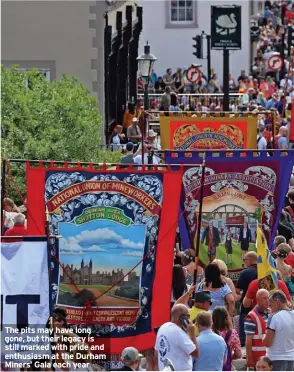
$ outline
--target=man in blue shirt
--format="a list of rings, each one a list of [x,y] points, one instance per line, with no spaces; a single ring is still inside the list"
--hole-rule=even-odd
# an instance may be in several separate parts
[[[274,106],[276,105],[278,101],[278,97],[276,93],[275,92],[272,96],[272,98],[268,101],[266,106],[266,110],[269,110],[276,107]]]
[[[226,361],[227,355],[227,348],[226,343],[223,338],[215,333],[211,330],[212,324],[212,318],[210,312],[201,312],[196,319],[196,324],[198,325],[199,335],[197,338],[199,350],[199,358],[193,358],[193,371],[223,371],[223,365]]]

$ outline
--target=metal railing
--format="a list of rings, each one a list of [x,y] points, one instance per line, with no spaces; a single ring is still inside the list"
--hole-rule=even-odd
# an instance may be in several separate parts
[[[223,99],[224,93],[197,93],[187,94],[177,94],[179,101],[179,105],[186,105],[191,104],[192,99],[195,103],[196,106],[199,101],[203,106],[209,107],[211,103],[215,103],[217,106],[221,106],[223,103]],[[148,93],[149,103],[149,107],[151,107],[153,101],[161,102],[162,94],[154,93]],[[243,95],[243,93],[230,93],[229,96],[231,105],[232,104],[240,103],[240,99]],[[145,99],[143,94],[138,94],[137,98]]]

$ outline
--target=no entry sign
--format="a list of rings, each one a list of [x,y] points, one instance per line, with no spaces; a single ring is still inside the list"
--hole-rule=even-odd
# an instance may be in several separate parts
[[[188,81],[192,83],[195,83],[199,81],[201,76],[201,72],[198,67],[192,66],[186,71],[186,76]]]
[[[283,64],[283,60],[281,56],[279,55],[273,55],[269,58],[268,63],[268,68],[273,71],[276,71],[281,70]]]

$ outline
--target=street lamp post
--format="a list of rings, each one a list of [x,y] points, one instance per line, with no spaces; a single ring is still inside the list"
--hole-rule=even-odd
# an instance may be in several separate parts
[[[147,113],[145,113],[145,111],[149,109],[149,107],[148,88],[152,70],[155,62],[157,59],[154,55],[150,54],[150,46],[147,41],[146,45],[144,47],[144,54],[142,54],[138,57],[137,58],[140,75],[144,81],[144,122],[142,130],[142,164],[144,164],[144,142],[145,134],[147,119]]]

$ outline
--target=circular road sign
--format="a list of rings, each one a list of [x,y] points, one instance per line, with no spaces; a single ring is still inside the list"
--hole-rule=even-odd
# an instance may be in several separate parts
[[[268,68],[273,71],[277,71],[281,69],[283,64],[283,60],[281,56],[279,55],[273,55],[269,58],[268,63]]]
[[[188,81],[191,83],[195,83],[199,81],[201,76],[201,72],[198,67],[192,66],[186,71],[186,76]]]

